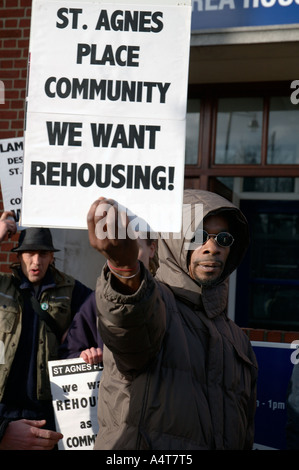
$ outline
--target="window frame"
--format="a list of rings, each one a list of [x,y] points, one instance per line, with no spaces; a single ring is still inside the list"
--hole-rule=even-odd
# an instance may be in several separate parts
[[[268,133],[270,98],[274,96],[283,96],[290,97],[292,92],[291,86],[291,80],[287,82],[243,83],[235,84],[197,85],[189,85],[188,94],[189,99],[195,98],[200,100],[200,120],[198,154],[198,159],[196,164],[185,164],[185,188],[193,188],[212,189],[213,184],[212,180],[219,176],[223,176],[242,177],[246,176],[259,177],[299,177],[299,165],[267,164]],[[232,98],[236,97],[262,97],[264,101],[263,110],[262,138],[261,155],[261,163],[252,165],[248,164],[214,164],[215,154],[218,101],[221,98]]]

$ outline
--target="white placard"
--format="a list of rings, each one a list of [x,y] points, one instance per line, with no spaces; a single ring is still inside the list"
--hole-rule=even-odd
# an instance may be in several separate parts
[[[65,1],[33,0],[30,45],[30,58],[27,115],[26,122],[22,214],[23,225],[75,228],[86,228],[86,216],[91,203],[100,196],[113,198],[139,217],[145,219],[153,230],[180,232],[184,175],[185,127],[191,19],[191,0],[181,4],[168,0],[126,3],[122,1]]]
[[[0,178],[4,209],[6,211],[13,211],[15,215],[16,221],[19,221],[21,208],[22,192],[23,157],[23,137],[18,138],[13,138],[0,140]]]
[[[92,450],[94,446],[95,440],[98,430],[97,413],[98,391],[99,384],[103,368],[99,365],[91,365],[84,362],[83,359],[76,358],[66,360],[50,361],[48,365],[52,397],[56,426],[56,430],[62,433],[64,437],[59,441],[58,446],[59,450]]]

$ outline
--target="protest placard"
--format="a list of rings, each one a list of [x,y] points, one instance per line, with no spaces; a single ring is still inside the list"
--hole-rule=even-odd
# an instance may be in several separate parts
[[[64,437],[59,442],[58,446],[59,450],[89,450],[93,449],[96,436],[98,430],[97,413],[98,391],[102,370],[101,365],[91,365],[86,363],[80,358],[51,361],[48,364],[52,397],[56,426],[56,430],[62,433]]]
[[[16,221],[19,221],[21,208],[22,192],[23,157],[23,138],[0,139],[0,178],[4,209],[6,211],[13,211],[15,215]]]
[[[33,0],[30,42],[30,59],[25,138],[25,149],[22,212],[22,224],[27,225],[43,225],[51,227],[86,228],[86,216],[91,203],[100,196],[112,198],[148,223],[154,231],[180,231],[184,175],[185,129],[191,18],[191,0],[182,3],[169,0],[138,2],[134,0],[128,4],[123,0],[112,2],[68,0],[61,2],[42,0]]]

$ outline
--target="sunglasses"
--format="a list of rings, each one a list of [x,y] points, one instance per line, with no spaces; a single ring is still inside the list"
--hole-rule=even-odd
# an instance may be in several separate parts
[[[216,235],[217,234],[210,234],[208,233],[204,230],[198,230],[196,233],[196,240],[194,236],[192,242],[198,243],[197,240],[202,240],[202,242],[198,244],[205,244],[212,236],[219,246],[224,247],[229,247],[233,244],[234,240],[233,236],[230,233],[226,232],[221,232]]]

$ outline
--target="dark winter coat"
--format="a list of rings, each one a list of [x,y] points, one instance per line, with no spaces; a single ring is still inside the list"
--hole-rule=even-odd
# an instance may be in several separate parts
[[[93,291],[82,305],[80,309],[76,314],[69,329],[66,337],[59,349],[59,358],[64,359],[79,357],[82,351],[93,347],[96,348],[103,348],[103,343],[97,328],[97,311],[95,297],[95,292]]]
[[[104,343],[104,370],[100,386],[98,416],[100,428],[94,449],[149,449],[160,450],[251,449],[253,442],[257,368],[256,359],[247,336],[227,315],[227,277],[240,263],[248,244],[248,229],[246,219],[231,203],[213,193],[201,191],[185,191],[184,202],[183,232],[181,238],[159,240],[159,257],[160,267],[154,280],[146,269],[142,269],[142,283],[137,292],[130,296],[119,294],[111,287],[111,274],[106,267],[97,282],[96,297],[99,314],[99,330]],[[188,274],[186,249],[193,235],[191,230],[187,230],[188,210],[191,202],[200,215],[200,204],[203,204],[203,216],[224,211],[230,220],[230,229],[235,239],[228,258],[223,276],[218,285],[211,288],[202,288],[192,280]]]

